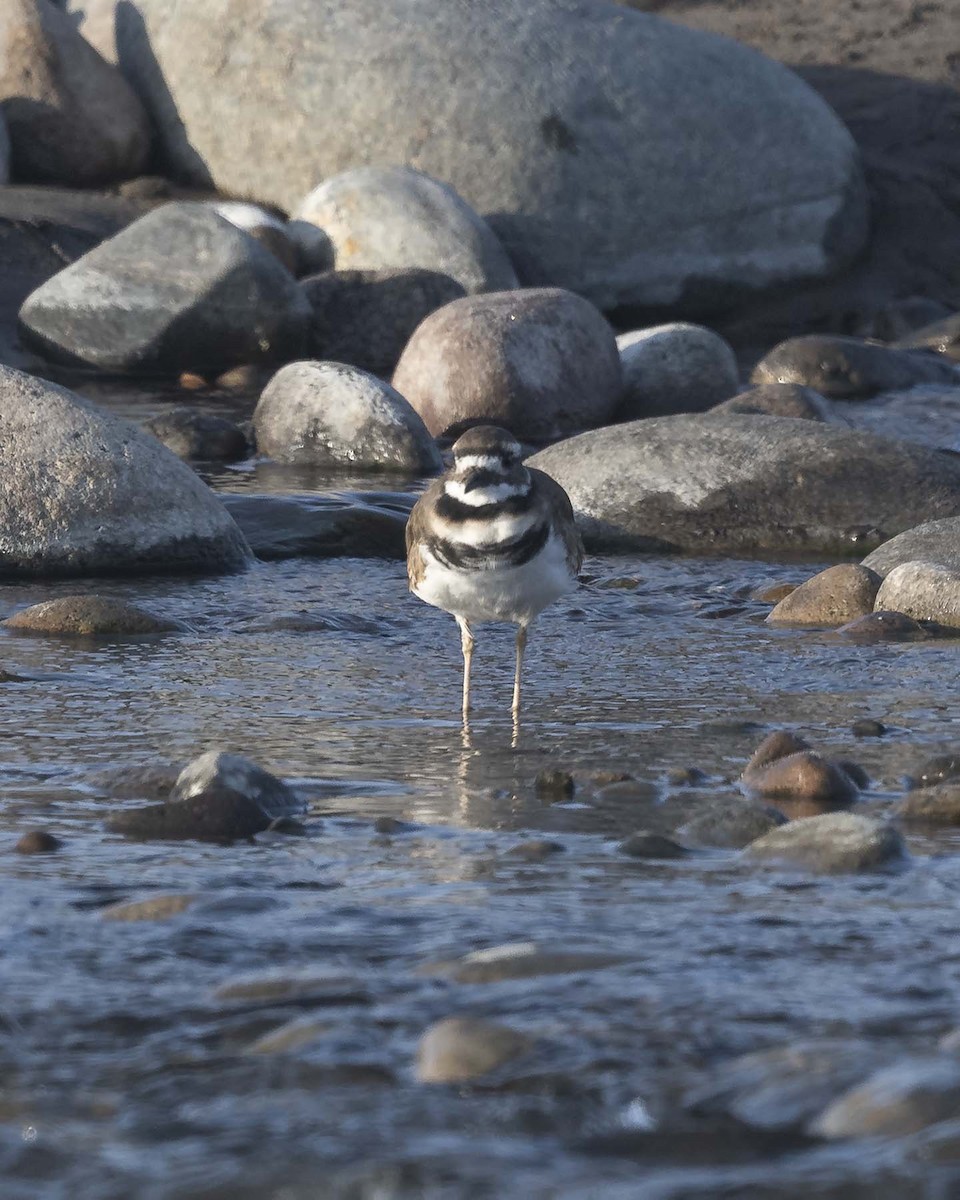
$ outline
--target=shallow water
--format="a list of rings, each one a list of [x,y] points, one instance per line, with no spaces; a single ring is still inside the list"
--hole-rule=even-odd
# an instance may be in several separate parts
[[[749,865],[732,852],[706,852],[675,863],[618,857],[615,839],[694,805],[704,792],[726,792],[767,730],[792,727],[822,749],[861,761],[875,781],[861,808],[882,813],[925,757],[957,746],[956,642],[850,647],[819,633],[772,631],[748,591],[763,580],[805,578],[817,565],[646,558],[589,559],[592,582],[542,616],[529,645],[525,720],[515,747],[510,744],[511,631],[482,630],[474,668],[476,712],[466,740],[458,718],[460,650],[453,620],[408,596],[402,563],[347,559],[260,564],[239,577],[96,583],[96,590],[132,599],[187,624],[190,632],[157,639],[94,643],[0,634],[0,665],[31,678],[0,691],[0,789],[4,802],[3,975],[0,1173],[6,1198],[524,1196],[548,1197],[951,1196],[960,1185],[960,1155],[933,1160],[912,1142],[828,1145],[686,1113],[681,1100],[733,1056],[805,1037],[859,1038],[882,1059],[930,1048],[957,1023],[960,837],[914,837],[912,864],[893,875],[824,879]],[[312,806],[305,837],[270,834],[237,846],[138,844],[104,833],[104,814],[129,802],[111,795],[109,769],[180,763],[213,746],[241,751],[296,782]],[[416,1040],[430,1022],[455,1013],[488,1016],[538,1037],[538,1053],[471,1089],[417,1085],[411,1071]],[[623,955],[622,965],[483,985],[423,975],[424,965],[505,943],[533,941],[552,949]],[[378,633],[249,632],[254,618],[301,609],[372,617]],[[175,892],[196,897],[188,909],[163,921],[105,921],[105,905]],[[307,972],[329,977],[278,996],[217,997],[217,988],[250,974]],[[262,468],[217,473],[219,488],[285,491],[282,470]],[[22,857],[10,852],[21,831],[46,826],[66,840],[58,855]],[[79,590],[75,583],[1,587],[0,611]],[[632,800],[604,798],[590,778],[597,771],[627,772],[650,787]],[[544,767],[571,770],[579,786],[569,802],[537,795],[535,777]],[[534,864],[504,854],[527,835],[558,839],[566,850]],[[891,726],[887,737],[857,742],[848,727],[865,715]],[[709,777],[697,790],[668,783],[670,769],[697,766]],[[287,1050],[263,1040],[290,1021],[300,1022]],[[412,823],[391,837],[372,830],[381,815]],[[310,486],[302,475],[286,474],[286,491]]]

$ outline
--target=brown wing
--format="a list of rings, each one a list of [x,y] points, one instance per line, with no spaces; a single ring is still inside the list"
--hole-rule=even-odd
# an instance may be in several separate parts
[[[584,554],[584,548],[581,536],[575,524],[574,511],[569,497],[564,488],[550,476],[536,468],[528,467],[536,492],[552,507],[558,516],[554,523],[557,532],[564,542],[568,561],[574,575],[578,574],[581,568]]]
[[[423,494],[412,509],[405,528],[405,540],[407,555],[407,566],[408,582],[411,589],[417,584],[422,576],[423,566],[420,548],[426,538],[429,519],[439,498],[443,493],[443,479],[437,479]]]

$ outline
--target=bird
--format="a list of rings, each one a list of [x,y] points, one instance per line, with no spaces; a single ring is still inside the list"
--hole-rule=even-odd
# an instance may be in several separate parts
[[[410,590],[423,601],[453,615],[460,629],[463,660],[462,716],[466,725],[470,708],[471,665],[476,640],[471,626],[477,622],[506,622],[516,624],[516,654],[512,712],[515,726],[519,718],[523,659],[529,626],[542,610],[576,586],[584,552],[570,500],[564,489],[547,474],[523,464],[521,445],[508,430],[491,424],[471,427],[452,445],[453,466],[429,487],[413,507],[406,528],[407,570]]]

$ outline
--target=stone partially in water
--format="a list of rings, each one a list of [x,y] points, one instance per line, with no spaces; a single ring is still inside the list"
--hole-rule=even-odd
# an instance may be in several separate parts
[[[847,812],[825,814],[790,822],[770,832],[748,846],[743,853],[750,859],[831,874],[868,872],[893,865],[906,858],[906,849],[902,839],[895,829],[880,821]]]
[[[755,588],[750,594],[750,599],[763,603],[776,604],[796,590],[800,584],[783,582],[761,585]]]
[[[193,472],[150,435],[60,387],[7,368],[0,368],[0,458],[5,466],[0,481],[0,578],[192,571],[215,572],[245,567],[251,554],[239,530],[217,498]]]
[[[768,415],[825,422],[831,417],[826,399],[811,388],[791,383],[767,383],[755,386],[716,405],[710,412],[717,413],[736,413]]]
[[[248,456],[250,447],[245,434],[235,422],[213,414],[198,412],[190,408],[182,407],[155,417],[144,423],[144,428],[180,458],[187,460],[235,462]]]
[[[255,618],[244,623],[239,630],[244,633],[261,633],[284,632],[300,633],[333,632],[379,636],[389,631],[383,623],[354,613],[300,610]]]
[[[618,844],[617,848],[620,853],[632,858],[656,860],[668,860],[689,857],[690,851],[675,841],[662,835],[644,830],[640,830],[631,835]]]
[[[222,791],[237,795],[256,803],[271,820],[304,812],[307,808],[288,785],[250,759],[240,755],[219,751],[209,751],[186,765],[180,773],[174,786],[174,799],[187,800],[210,791]]]
[[[910,388],[916,384],[933,382],[960,383],[960,376],[951,365],[936,357],[920,351],[900,350],[854,338],[822,335],[808,335],[787,340],[775,347],[754,368],[751,379],[755,384],[788,383],[808,386],[827,397],[841,399],[872,396],[878,393]]]
[[[960,754],[947,754],[936,755],[925,761],[915,773],[911,782],[911,787],[915,789],[931,787],[948,781],[960,779]]]
[[[810,749],[809,743],[801,737],[788,730],[776,730],[764,738],[753,753],[744,771],[744,775],[757,770],[779,759]]]
[[[545,768],[538,772],[535,781],[535,788],[537,795],[559,800],[569,799],[574,795],[576,787],[575,781],[570,772],[557,768]]]
[[[839,564],[819,573],[801,585],[779,602],[766,619],[771,624],[823,626],[842,625],[872,611],[882,581],[878,574],[858,564]]]
[[[885,576],[876,598],[877,611],[897,611],[918,620],[932,620],[951,628],[960,628],[960,572],[936,563],[921,561],[909,561],[895,567]]]
[[[566,848],[562,843],[545,839],[530,838],[515,845],[505,851],[503,857],[533,863],[545,861],[560,853],[565,852]]]
[[[911,791],[897,807],[894,814],[902,821],[939,825],[960,825],[960,782],[945,782],[927,786]]]
[[[4,627],[22,633],[41,635],[75,637],[146,636],[184,630],[180,623],[156,616],[140,607],[112,597],[97,595],[79,595],[60,598],[34,605],[19,611],[2,622]]]
[[[700,846],[729,849],[740,849],[772,830],[786,823],[786,816],[776,808],[758,803],[740,796],[720,796],[710,798],[702,811],[697,814],[677,831],[686,841]]]
[[[63,847],[64,843],[60,838],[46,830],[31,830],[23,833],[14,846],[14,852],[25,855],[44,854],[54,853]]]
[[[914,329],[900,338],[896,345],[905,348],[925,348],[944,355],[952,360],[960,359],[960,313],[953,313]]]
[[[887,642],[909,642],[930,640],[935,634],[915,620],[901,613],[885,611],[874,611],[843,626],[835,631],[835,636],[857,644],[873,644]]]
[[[423,321],[409,341],[393,375],[393,385],[409,400],[434,436],[454,436],[472,425],[492,423],[507,428],[519,439],[544,441],[597,425],[611,418],[622,394],[621,366],[614,333],[602,314],[586,300],[560,288],[539,288],[466,297],[441,308]]]
[[[197,897],[191,894],[168,894],[148,898],[143,900],[113,904],[100,910],[101,919],[122,922],[133,922],[167,920],[185,911],[196,901]]]
[[[402,560],[406,557],[404,534],[407,518],[405,514],[379,506],[341,501],[317,504],[312,498],[300,499],[268,495],[241,494],[223,495],[224,505],[239,527],[257,558],[272,561],[304,556],[325,558],[342,556]]]
[[[506,944],[470,953],[457,960],[428,964],[419,969],[418,974],[448,978],[458,983],[486,984],[508,980],[536,978],[543,975],[572,974],[603,969],[631,961],[629,957],[613,954],[566,950],[553,951],[541,949],[535,942]]]
[[[536,1044],[532,1038],[508,1027],[481,1019],[463,1017],[444,1019],[434,1024],[423,1034],[417,1049],[415,1072],[419,1082],[435,1084],[468,1082],[481,1077],[531,1052]]]
[[[887,732],[887,727],[881,722],[875,719],[869,718],[863,718],[854,722],[851,727],[851,732],[856,738],[881,737]]]
[[[923,561],[937,564],[955,571],[960,571],[960,517],[950,517],[941,519],[926,521],[899,534],[881,545],[863,560],[864,565],[885,576],[897,566],[914,561]]]
[[[588,432],[543,450],[527,461],[550,475],[566,488],[590,550],[680,550],[704,553],[769,554],[775,552],[835,555],[861,545],[865,548],[923,519],[960,513],[960,462],[932,450],[829,424],[773,417],[730,414],[655,418]]]
[[[118,812],[108,817],[106,827],[108,831],[140,840],[193,840],[224,844],[249,838],[268,829],[272,820],[255,801],[231,791],[219,789],[209,789],[187,799]]]
[[[760,767],[747,767],[742,776],[744,786],[762,796],[768,797],[811,801],[821,805],[841,805],[850,803],[857,798],[858,788],[848,773],[838,765],[809,750],[804,750],[777,759]]]
[[[213,993],[216,1001],[245,1004],[267,1004],[276,1002],[353,1003],[366,998],[366,989],[355,975],[344,972],[311,968],[293,970],[277,968],[243,975],[220,984]]]
[[[733,395],[737,389],[739,376],[736,358],[731,347],[722,337],[706,327],[684,322],[678,322],[620,334],[616,339],[623,370],[623,396],[617,411],[617,419],[624,420],[680,413],[702,412]]]
[[[955,1118],[960,1104],[960,1063],[955,1057],[946,1055],[938,1057],[907,1059],[879,1071],[835,1101],[812,1122],[809,1130],[817,1136],[828,1138],[876,1137],[900,1137],[917,1132],[941,1121]]]
[[[377,377],[355,367],[333,362],[304,361],[289,364],[276,374],[262,394],[252,418],[259,452],[282,462],[317,464],[323,466],[398,471],[419,474],[439,472],[442,465],[440,454],[422,420],[403,396]]]

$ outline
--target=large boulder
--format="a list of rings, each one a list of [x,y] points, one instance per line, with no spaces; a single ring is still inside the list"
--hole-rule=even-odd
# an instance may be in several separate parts
[[[960,517],[948,517],[924,522],[906,530],[879,546],[863,560],[863,565],[884,577],[899,565],[917,561],[925,561],[960,572]]]
[[[0,368],[0,531],[0,579],[40,576],[108,575],[133,572],[234,570],[245,565],[251,557],[245,540],[219,501],[190,469],[153,438],[127,422],[102,411],[67,390],[9,368]]]
[[[728,302],[731,292],[828,273],[860,248],[867,232],[865,197],[857,154],[849,134],[824,103],[788,69],[741,45],[595,0],[357,0],[346,6],[339,0],[207,0],[201,5],[162,0],[71,0],[71,8],[86,15],[84,29],[104,52],[117,58],[156,121],[167,158],[176,171],[291,208],[320,180],[359,165],[408,164],[450,184],[494,228],[527,284],[568,286],[607,308],[622,304],[688,307]]]
[[[592,547],[674,550],[760,554],[785,552],[830,556],[870,547],[925,517],[960,514],[960,462],[935,451],[821,423],[765,416],[711,414],[702,416],[684,415],[644,420],[586,433],[543,450],[528,461],[554,477],[570,494],[582,532]]]
[[[136,94],[114,65],[109,64],[81,35],[68,15],[48,0],[6,0],[0,8],[0,108],[9,129],[12,149],[12,172],[18,181],[88,186],[136,175],[147,161],[152,133],[147,116]]]
[[[453,277],[468,293],[509,289],[519,285],[512,264],[493,231],[450,186],[408,167],[359,167],[328,179],[308,195],[299,208],[296,216],[321,228],[332,244],[336,269],[425,268]]]
[[[611,417],[622,394],[622,372],[615,337],[606,320],[589,301],[561,289],[534,289],[466,297],[442,307],[422,322],[405,349],[393,377],[394,386],[409,400],[434,436],[453,436],[472,425],[490,423],[506,427],[522,440],[546,440],[598,425]]]
[[[295,279],[269,250],[203,203],[174,202],[153,210],[51,278],[26,299],[19,314],[24,337],[51,359],[118,372],[176,374],[185,371],[214,375],[236,365],[296,357],[302,349],[310,314],[309,303]]]
[[[289,364],[276,374],[261,395],[252,419],[259,452],[284,462],[436,474],[442,466],[440,454],[424,423],[403,396],[377,377],[355,367],[333,362],[306,361]]]

